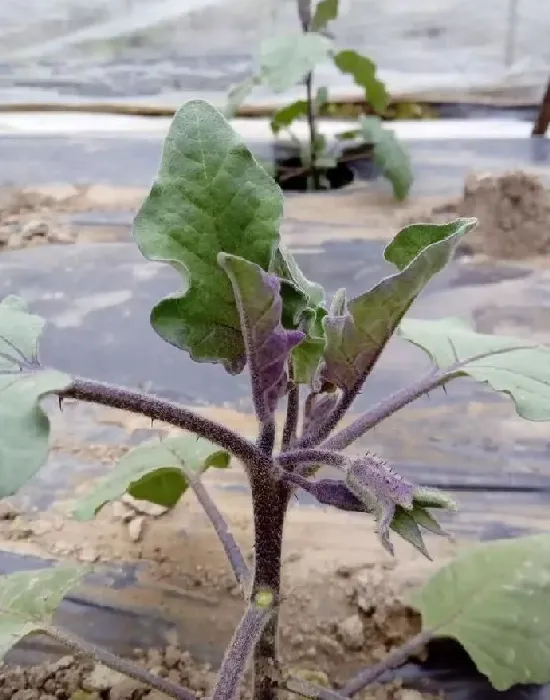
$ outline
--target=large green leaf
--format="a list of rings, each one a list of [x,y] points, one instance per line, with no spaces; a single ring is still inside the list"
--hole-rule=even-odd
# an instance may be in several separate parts
[[[392,130],[384,128],[380,119],[373,116],[362,116],[360,120],[362,136],[367,143],[371,143],[374,147],[373,156],[375,162],[392,186],[394,195],[399,201],[407,197],[413,182],[413,174],[409,154],[402,144],[396,138]]]
[[[550,681],[550,540],[548,533],[517,539],[487,543],[468,550],[436,573],[413,597],[412,603],[420,610],[424,627],[438,635],[456,638],[470,655],[480,672],[486,675],[497,690],[503,691],[518,683],[544,684]]]
[[[306,77],[318,64],[328,60],[332,44],[331,40],[319,34],[313,33],[300,34],[269,38],[262,43],[260,61],[261,79],[274,93],[284,92],[303,81]]]
[[[164,145],[162,161],[156,181],[135,219],[134,238],[146,259],[168,262],[182,275],[184,287],[181,295],[164,299],[152,311],[151,322],[158,334],[171,344],[188,351],[195,361],[221,362],[230,373],[239,373],[244,368],[245,356],[237,309],[229,280],[217,263],[217,254],[222,251],[240,256],[267,270],[278,242],[283,200],[280,189],[253,157],[242,140],[232,129],[221,113],[204,101],[196,100],[187,103],[177,112]]]
[[[488,383],[494,390],[510,395],[519,415],[527,420],[540,421],[550,420],[550,348],[522,339],[503,336],[496,336],[477,333],[464,321],[456,317],[433,321],[405,319],[399,329],[399,335],[426,351],[434,362],[442,369],[453,368],[449,378],[467,375],[480,382]]]
[[[327,24],[337,18],[338,12],[339,0],[320,0],[315,9],[315,12],[310,25],[310,31],[320,31],[326,28]]]
[[[14,297],[6,297],[0,304],[0,498],[15,494],[23,485],[33,477],[47,459],[50,422],[40,405],[41,398],[48,394],[67,388],[71,380],[69,376],[59,372],[43,369],[38,362],[38,343],[45,324],[44,319],[29,313],[24,302]]]
[[[395,274],[383,280],[372,289],[346,304],[343,298],[323,320],[327,339],[324,355],[323,377],[328,382],[346,390],[352,390],[371,370],[383,349],[411,305],[432,277],[444,268],[451,258],[461,238],[477,224],[476,219],[459,219],[445,225],[417,224],[404,228],[387,247],[385,257],[390,262],[397,260],[403,263],[410,250],[416,250],[415,256]]]
[[[81,580],[87,571],[86,567],[58,566],[52,568],[21,572],[0,576],[0,660],[19,641],[25,636],[42,630],[51,623],[53,614],[64,598]]]
[[[384,83],[376,78],[376,66],[373,61],[353,50],[344,50],[334,54],[333,59],[336,66],[342,73],[351,75],[357,85],[364,88],[366,100],[372,107],[377,112],[381,113],[385,111],[389,101],[389,95],[386,90]]]
[[[209,467],[224,468],[229,467],[230,455],[225,450],[218,450],[209,442],[190,434],[161,440],[156,439],[134,448],[121,458],[111,473],[103,479],[98,488],[80,502],[75,510],[74,515],[81,520],[90,520],[107,503],[117,499],[127,492],[136,498],[172,508],[184,494],[188,487],[187,480],[182,472],[181,463],[185,465],[185,469],[199,475]]]

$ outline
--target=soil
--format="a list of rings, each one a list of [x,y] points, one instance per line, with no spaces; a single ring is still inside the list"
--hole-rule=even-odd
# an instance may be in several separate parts
[[[452,217],[477,217],[479,224],[467,237],[461,247],[463,252],[472,255],[481,255],[491,259],[512,260],[516,261],[548,256],[550,252],[550,191],[546,190],[538,176],[522,171],[515,171],[498,175],[472,173],[466,180],[462,196],[457,200],[437,205],[427,212],[427,220],[436,222],[445,221]]]
[[[480,223],[461,246],[461,251],[467,255],[504,260],[544,259],[550,251],[550,191],[546,189],[537,175],[520,170],[497,175],[473,173],[467,177],[462,195],[458,198],[440,197],[411,197],[407,202],[397,203],[391,196],[354,184],[337,193],[339,207],[335,207],[334,195],[319,193],[307,197],[289,198],[285,204],[285,218],[281,231],[290,245],[312,246],[336,239],[365,239],[388,240],[403,226],[417,221],[444,222],[456,217],[477,217]],[[136,211],[146,194],[143,189],[102,186],[60,186],[26,189],[0,187],[0,251],[52,243],[96,242],[128,240],[128,227],[117,225],[84,225],[73,219],[73,215],[88,212],[123,212],[130,215]]]

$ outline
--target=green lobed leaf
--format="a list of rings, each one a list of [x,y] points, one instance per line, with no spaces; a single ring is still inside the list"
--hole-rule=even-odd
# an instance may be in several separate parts
[[[320,31],[326,28],[329,22],[335,20],[338,15],[338,10],[339,0],[320,0],[315,9],[314,15],[310,24],[310,31]]]
[[[228,372],[236,374],[244,369],[245,355],[238,314],[230,282],[217,263],[217,254],[222,251],[243,257],[267,270],[278,242],[283,201],[280,189],[262,166],[258,164],[244,143],[217,109],[200,99],[187,102],[175,115],[165,142],[159,173],[150,193],[137,214],[134,224],[134,237],[142,254],[150,260],[168,262],[182,275],[184,289],[181,294],[164,299],[154,307],[151,317],[153,328],[167,342],[189,352],[193,360],[200,362],[221,362]]]
[[[318,64],[328,60],[332,46],[331,40],[319,34],[313,33],[304,33],[302,34],[269,38],[261,44],[260,66],[261,80],[275,93],[284,92],[303,81],[306,77]]]
[[[403,145],[395,136],[392,130],[384,128],[381,120],[374,116],[362,116],[360,119],[362,135],[366,142],[374,145],[373,156],[375,162],[392,186],[394,195],[397,200],[403,200],[407,197],[413,182],[413,174],[409,154]]]
[[[333,61],[336,66],[342,73],[351,75],[357,85],[364,88],[366,100],[376,112],[381,113],[385,111],[389,101],[389,95],[383,82],[376,77],[376,66],[373,61],[353,50],[344,50],[337,53],[333,56]]]
[[[304,100],[298,100],[282,107],[275,112],[270,123],[273,134],[278,134],[283,129],[287,128],[296,120],[307,115],[308,113],[308,103]]]
[[[21,572],[0,576],[0,660],[18,642],[27,635],[40,631],[52,621],[53,615],[65,596],[80,582],[87,571],[85,566],[57,566],[52,568]]]
[[[327,339],[322,372],[323,379],[345,390],[352,390],[372,369],[379,356],[406,312],[432,277],[443,269],[452,257],[460,239],[478,223],[475,219],[458,219],[453,222],[441,225],[419,224],[409,226],[402,230],[388,246],[385,255],[390,263],[397,259],[403,262],[410,251],[416,251],[415,257],[407,257],[408,264],[402,266],[399,272],[383,280],[372,289],[346,304],[343,298],[339,300],[338,307],[326,316],[323,321]]]
[[[38,343],[46,322],[38,316],[29,313],[25,303],[16,297],[10,296],[0,301],[0,498],[13,495],[34,476],[47,459],[50,423],[39,402],[46,395],[68,388],[72,379],[64,373],[42,368],[38,362]]]
[[[441,369],[452,368],[458,361],[461,367],[452,371],[449,378],[468,376],[479,382],[486,383],[494,390],[509,395],[514,402],[517,413],[526,420],[539,421],[550,420],[550,348],[526,340],[504,336],[496,336],[476,333],[463,319],[449,318],[435,321],[409,319],[402,321],[398,334],[424,350]]]
[[[298,330],[285,330],[282,325],[282,299],[280,293],[280,281],[276,276],[265,272],[258,266],[236,256],[220,253],[218,259],[220,266],[224,269],[232,283],[240,315],[252,386],[252,397],[257,417],[262,423],[272,419],[280,398],[287,392],[289,379],[287,365],[291,350],[304,339],[304,334]]]
[[[486,675],[496,690],[504,691],[516,684],[543,684],[550,681],[550,609],[548,602],[550,595],[550,537],[547,533],[532,536],[477,545],[461,554],[449,564],[438,571],[413,597],[412,602],[422,615],[423,627],[439,636],[455,638],[465,648],[480,672]]]
[[[131,450],[120,459],[115,467],[101,482],[97,489],[80,501],[74,512],[75,517],[81,520],[91,520],[105,504],[119,498],[126,492],[130,493],[133,497],[167,507],[174,507],[189,487],[181,468],[181,462],[193,473],[200,475],[209,467],[226,468],[230,465],[230,455],[226,451],[217,449],[208,441],[190,434],[185,434],[180,436],[147,442]]]

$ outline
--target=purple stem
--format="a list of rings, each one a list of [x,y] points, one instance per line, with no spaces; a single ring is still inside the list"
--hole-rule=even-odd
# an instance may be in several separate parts
[[[273,471],[271,459],[260,451],[256,446],[237,433],[218,423],[197,414],[176,403],[161,399],[153,395],[86,379],[75,378],[70,386],[57,393],[60,399],[71,398],[140,414],[154,420],[165,422],[196,434],[227,450],[245,464],[248,472],[255,469],[265,473]]]
[[[269,621],[274,610],[272,603],[265,605],[259,605],[252,601],[247,609],[235,631],[233,638],[227,649],[218,674],[218,679],[212,695],[212,700],[233,700],[237,697],[241,681],[249,658],[266,625]],[[273,598],[272,593],[266,592],[266,596]],[[259,598],[258,594],[255,599]]]

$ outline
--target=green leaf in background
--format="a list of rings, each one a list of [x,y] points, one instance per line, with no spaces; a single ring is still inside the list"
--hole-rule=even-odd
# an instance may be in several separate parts
[[[258,164],[243,142],[219,111],[204,101],[196,100],[187,103],[176,113],[165,142],[159,174],[134,223],[134,239],[145,258],[170,263],[182,276],[184,289],[180,295],[163,299],[152,311],[151,320],[154,330],[167,342],[189,352],[193,360],[200,362],[221,362],[229,373],[237,374],[244,368],[245,356],[238,314],[230,282],[217,263],[217,254],[222,251],[241,256],[267,270],[278,242],[283,200],[281,191],[263,167]]]
[[[459,362],[460,367],[451,371],[450,377],[468,376],[482,383],[487,383],[493,390],[509,395],[514,402],[517,413],[526,420],[539,421],[550,420],[550,348],[517,338],[476,333],[465,321],[456,317],[433,321],[405,319],[399,329],[399,335],[424,350],[441,369],[447,369]]]
[[[0,498],[13,495],[34,476],[47,459],[50,422],[39,401],[48,394],[63,390],[70,385],[71,379],[68,375],[56,371],[43,369],[38,362],[38,343],[46,322],[40,317],[29,313],[23,301],[11,295],[0,302]]]
[[[330,39],[315,33],[305,33],[296,35],[269,38],[262,43],[260,60],[261,80],[271,90],[276,93],[284,92],[302,82],[306,77],[318,64],[328,60],[332,46]]]
[[[229,92],[226,107],[224,113],[227,118],[233,117],[238,109],[245,101],[248,96],[252,91],[254,87],[258,85],[260,81],[257,76],[250,76],[232,87]]]
[[[392,130],[384,128],[381,120],[374,116],[361,116],[360,121],[362,135],[365,141],[373,145],[373,157],[375,162],[392,186],[395,198],[401,201],[407,197],[413,182],[412,168],[409,155],[405,148],[397,139]]]
[[[305,339],[301,330],[286,330],[282,324],[283,301],[280,292],[281,281],[274,275],[263,271],[260,267],[241,258],[220,252],[218,259],[220,266],[224,269],[232,283],[240,316],[252,386],[252,397],[257,417],[263,423],[272,420],[280,399],[288,390],[288,381],[287,362],[292,349]]]
[[[310,24],[310,31],[320,31],[326,28],[329,22],[335,20],[338,15],[338,10],[339,0],[320,0],[315,9],[314,15]]]
[[[550,680],[550,535],[538,535],[477,545],[467,550],[438,572],[413,596],[412,604],[420,610],[424,629],[432,631],[438,636],[455,638],[465,648],[480,672],[486,675],[496,691],[504,691],[516,684],[544,684]]]
[[[54,613],[66,595],[78,585],[88,570],[82,566],[57,566],[52,568],[21,572],[0,576],[0,660],[19,641],[28,635],[42,630],[51,623]]]
[[[307,115],[308,111],[308,103],[304,100],[298,100],[282,107],[275,112],[271,120],[271,129],[274,134],[278,134],[281,130],[289,127],[294,121]]]
[[[126,492],[130,493],[133,497],[167,507],[174,507],[189,487],[181,468],[181,461],[193,474],[201,475],[208,467],[227,468],[230,463],[230,455],[226,451],[217,449],[208,441],[190,434],[180,436],[147,442],[131,450],[121,458],[113,470],[101,482],[98,488],[80,502],[74,512],[75,517],[82,520],[91,520],[105,504],[119,498]]]
[[[376,112],[381,113],[385,111],[389,101],[389,95],[384,84],[376,76],[376,66],[372,61],[353,50],[344,50],[337,53],[333,56],[334,64],[342,73],[351,75],[355,83],[359,86],[364,88],[366,100]]]
[[[446,266],[463,236],[475,227],[477,219],[462,218],[444,225],[422,224],[409,226],[402,230],[387,247],[385,256],[391,263],[395,258],[405,262],[405,255],[401,250],[416,251],[415,257],[407,257],[408,263],[399,272],[383,280],[372,289],[346,304],[341,299],[336,308],[323,319],[327,340],[324,356],[323,379],[345,390],[352,390],[372,369],[379,356],[403,317],[419,294],[432,278]]]

